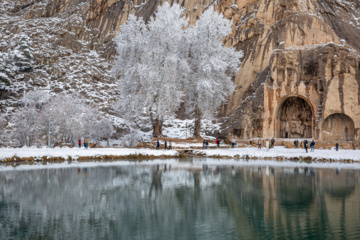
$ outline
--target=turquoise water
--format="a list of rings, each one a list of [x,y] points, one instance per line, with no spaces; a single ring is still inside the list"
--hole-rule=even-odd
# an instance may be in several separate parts
[[[240,167],[224,166],[205,166],[201,169],[178,169],[174,166],[123,166],[80,168],[68,168],[10,171],[0,171],[0,239],[360,239],[360,174],[358,170],[317,169],[303,168]]]

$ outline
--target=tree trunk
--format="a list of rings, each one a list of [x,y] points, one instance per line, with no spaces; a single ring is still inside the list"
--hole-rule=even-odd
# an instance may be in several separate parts
[[[194,137],[198,138],[200,137],[201,121],[201,113],[199,109],[197,108],[196,107],[195,114],[195,122],[194,133]]]
[[[153,136],[156,137],[161,135],[161,127],[160,122],[158,118],[156,118],[154,123],[153,130]]]

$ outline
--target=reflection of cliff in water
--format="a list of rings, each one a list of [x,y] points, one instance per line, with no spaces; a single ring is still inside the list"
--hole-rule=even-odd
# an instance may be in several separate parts
[[[276,177],[276,191],[277,195],[280,205],[285,207],[289,210],[294,210],[299,211],[303,210],[311,205],[314,200],[314,179],[306,175],[302,175],[296,174],[283,176],[285,175],[279,174],[281,175]]]
[[[328,174],[323,177],[322,187],[327,194],[335,199],[343,199],[351,196],[354,192],[356,188],[356,182],[357,180],[354,172],[351,172],[339,173],[337,169],[336,172],[331,174]]]
[[[360,196],[359,181],[360,173],[350,170],[344,172],[344,176],[330,190],[331,182],[326,183],[324,188],[323,183],[327,181],[327,177],[335,174],[336,170],[320,170],[315,174],[311,174],[309,169],[294,169],[251,168],[253,169],[238,169],[235,177],[224,175],[228,178],[226,191],[218,192],[222,197],[221,204],[226,205],[230,214],[233,216],[238,236],[258,236],[255,238],[263,238],[264,234],[269,239],[287,237],[285,238],[304,239],[314,237],[317,233],[326,238],[338,238],[344,237],[347,231],[360,231],[358,215],[360,209],[359,205],[355,206],[353,201],[357,202]],[[334,205],[322,190],[330,194],[331,198],[340,198],[344,200]],[[341,213],[331,214],[337,208]],[[351,193],[357,192],[357,198]],[[349,207],[355,207],[354,212]]]

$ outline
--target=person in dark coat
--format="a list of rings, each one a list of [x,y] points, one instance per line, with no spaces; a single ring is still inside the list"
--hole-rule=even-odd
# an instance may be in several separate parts
[[[336,151],[339,151],[339,144],[337,142],[335,146],[336,147]]]
[[[169,150],[172,150],[172,142],[173,141],[169,140]]]
[[[80,149],[81,147],[81,145],[82,143],[80,138],[78,141],[78,145]]]
[[[275,139],[273,137],[271,140],[271,148],[273,148],[275,143]]]
[[[156,149],[159,150],[160,144],[158,139],[157,142]]]
[[[311,143],[310,142],[311,152],[314,152],[315,143],[313,139]]]
[[[308,152],[308,142],[305,138],[304,143],[304,147],[306,151],[307,154]]]
[[[203,149],[207,148],[206,147],[206,142],[204,138],[203,143]]]
[[[165,139],[164,144],[164,149],[167,150],[167,141]]]
[[[206,149],[208,149],[209,144],[207,140],[206,139],[205,146],[206,144]]]
[[[221,147],[220,146],[220,140],[217,138],[216,140],[217,148]]]

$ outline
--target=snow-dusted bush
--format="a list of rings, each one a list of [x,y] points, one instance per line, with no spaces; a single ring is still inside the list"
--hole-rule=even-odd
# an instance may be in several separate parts
[[[129,134],[125,135],[123,138],[122,145],[126,147],[134,147],[139,143],[144,141],[142,134],[140,132],[133,129],[131,129]]]
[[[109,140],[114,133],[114,129],[112,123],[109,119],[105,118],[101,118],[100,120],[96,119],[96,122],[92,124],[92,128],[90,130],[90,134],[91,138],[95,140],[98,144],[100,140],[106,140],[107,142],[107,146],[109,146]]]

